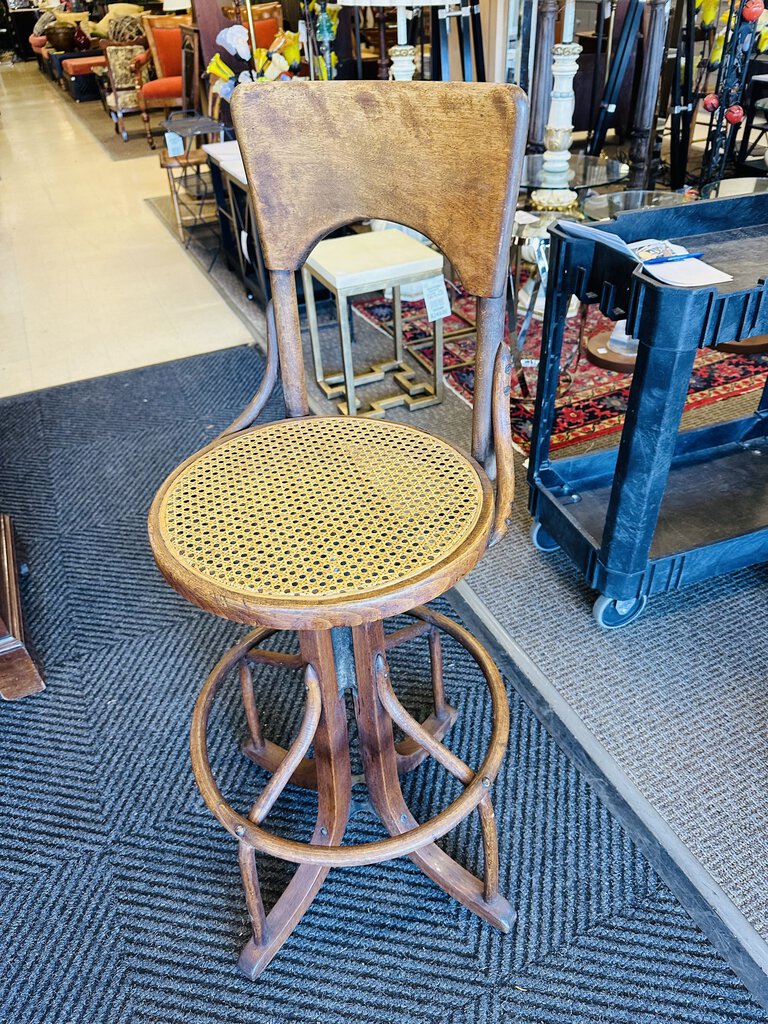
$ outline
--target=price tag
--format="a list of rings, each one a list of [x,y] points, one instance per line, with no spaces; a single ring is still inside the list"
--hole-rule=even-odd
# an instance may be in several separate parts
[[[438,276],[422,282],[422,286],[428,320],[432,322],[450,315],[451,309],[444,277]]]
[[[169,157],[178,157],[184,155],[184,139],[175,132],[167,131],[164,133],[167,152]]]

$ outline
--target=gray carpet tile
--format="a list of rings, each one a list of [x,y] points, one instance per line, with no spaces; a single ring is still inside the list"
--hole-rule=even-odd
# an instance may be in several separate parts
[[[28,570],[22,581],[29,631],[43,655],[48,686],[44,694],[0,707],[0,887],[0,1023],[5,1024],[242,1024],[245,1020],[266,1024],[460,1024],[483,1021],[658,1021],[708,1024],[766,1018],[656,876],[652,868],[509,684],[512,730],[508,757],[495,788],[503,888],[520,916],[511,936],[500,936],[447,897],[408,860],[333,872],[299,927],[260,981],[246,982],[235,965],[248,931],[234,844],[204,807],[189,769],[188,726],[194,695],[219,653],[242,634],[242,627],[205,614],[180,599],[156,573],[146,539],[145,511],[161,478],[228,418],[206,401],[254,390],[263,360],[250,349],[238,349],[0,402],[0,496],[11,490]],[[210,755],[223,789],[237,806],[246,808],[267,776],[236,752],[245,724],[231,679],[211,720]],[[474,764],[489,733],[489,704],[475,667],[457,645],[446,644],[446,689],[461,716],[447,743]],[[286,742],[300,714],[298,676],[270,669],[256,675],[267,734]],[[426,645],[421,641],[395,652],[391,664],[398,691],[414,714],[428,707]],[[456,794],[458,785],[432,762],[425,762],[404,782],[407,798],[422,821]],[[317,797],[290,786],[270,814],[269,827],[287,836],[306,837]],[[447,851],[475,868],[481,862],[478,823],[472,818],[444,840]],[[276,900],[290,875],[290,866],[259,857],[266,903]],[[362,810],[350,822],[348,842],[381,836],[381,826]],[[42,493],[52,503],[47,516],[24,518]],[[37,457],[35,473],[24,474],[22,453]],[[296,641],[287,635],[272,641],[286,649]],[[268,415],[282,413],[278,396]]]
[[[744,570],[670,594],[653,597],[642,617],[625,630],[605,632],[594,623],[590,614],[592,595],[565,554],[543,555],[533,549],[528,534],[531,520],[520,502],[516,510],[511,533],[467,578],[471,587],[562,696],[645,797],[755,927],[768,940],[768,892],[765,866],[768,861],[768,817],[765,800],[768,766],[764,741],[768,719],[765,698],[765,665],[768,660],[768,601],[768,571],[765,566]]]

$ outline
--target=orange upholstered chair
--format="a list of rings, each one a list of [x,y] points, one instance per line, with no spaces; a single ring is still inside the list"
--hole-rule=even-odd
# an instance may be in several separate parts
[[[191,15],[153,15],[143,14],[142,19],[150,49],[135,59],[131,67],[136,84],[136,91],[148,142],[151,148],[156,148],[151,132],[149,111],[157,108],[166,112],[183,107],[181,25],[191,23]],[[151,60],[154,69],[155,77],[146,80],[145,69]]]

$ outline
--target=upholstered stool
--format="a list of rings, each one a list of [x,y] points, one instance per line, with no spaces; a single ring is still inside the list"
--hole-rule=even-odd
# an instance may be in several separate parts
[[[83,55],[81,51],[70,51],[56,50],[49,47],[45,51],[48,55],[51,76],[53,81],[57,82],[62,89],[66,88],[63,76],[63,61],[70,59],[80,59]]]
[[[98,52],[91,55],[65,59],[62,63],[62,76],[73,99],[77,102],[99,99],[99,91],[94,72],[95,68],[106,68],[107,58]]]
[[[442,400],[443,378],[443,321],[438,318],[434,323],[434,365],[432,382],[414,382],[414,373],[404,361],[400,286],[443,275],[443,256],[429,246],[395,229],[381,231],[359,233],[320,242],[311,253],[302,270],[307,315],[316,380],[328,398],[345,395],[338,408],[345,414],[357,415],[360,404],[355,396],[356,387],[382,380],[388,372],[395,371],[394,378],[401,390],[390,397],[378,399],[364,414],[368,416],[383,416],[387,408],[405,403],[411,409],[437,404]],[[354,370],[348,301],[352,296],[392,287],[394,339],[393,359],[377,363],[365,372],[356,374]],[[324,285],[335,297],[342,350],[342,372],[328,375],[324,373],[312,281],[313,277]]]
[[[221,436],[171,474],[154,499],[149,518],[150,542],[159,569],[178,592],[206,611],[256,627],[221,657],[200,692],[192,717],[191,754],[195,778],[208,808],[236,840],[252,932],[239,963],[250,979],[260,974],[289,936],[334,866],[368,865],[406,854],[445,891],[502,932],[510,929],[515,915],[499,889],[498,841],[490,793],[508,742],[509,717],[502,680],[489,655],[465,629],[425,606],[464,576],[506,531],[514,485],[509,400],[511,361],[504,339],[506,263],[526,133],[526,101],[516,87],[457,83],[335,82],[331,104],[327,82],[240,85],[234,95],[233,114],[271,283],[267,367],[257,394],[246,410]],[[295,273],[324,234],[364,216],[367,209],[385,219],[408,224],[439,242],[479,307],[472,457],[430,433],[406,424],[362,418],[308,416]],[[219,788],[208,761],[207,726],[216,695],[232,676],[239,680],[248,735],[242,754],[273,773],[247,814],[236,811]],[[493,722],[488,747],[466,764],[440,742],[457,717],[444,696],[440,634],[456,639],[474,658],[491,692]],[[304,713],[295,738],[286,750],[264,736],[253,688],[252,670],[262,664],[303,671]],[[420,723],[400,704],[388,671],[387,652],[419,636],[427,639],[432,669],[433,711]],[[465,787],[448,807],[419,824],[404,801],[399,778],[431,755]],[[287,783],[318,790],[318,814],[309,843],[277,837],[263,823]],[[484,853],[482,877],[477,877],[439,848],[435,842],[477,809]],[[389,838],[342,846],[354,784],[363,783]],[[256,867],[256,850],[300,865],[268,915],[263,904]],[[254,426],[278,379],[278,353],[288,419]],[[351,774],[345,694],[353,697],[363,777]],[[298,632],[298,653],[288,655],[261,646],[280,629]],[[384,631],[387,617],[409,615],[411,624]],[[390,143],[405,123],[412,129],[395,150]],[[473,150],[475,161],[450,159]],[[405,737],[395,743],[395,724]]]

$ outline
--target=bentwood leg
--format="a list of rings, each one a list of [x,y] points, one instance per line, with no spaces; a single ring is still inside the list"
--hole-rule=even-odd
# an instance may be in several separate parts
[[[322,706],[320,718],[313,740],[317,775],[318,801],[318,815],[311,843],[317,845],[335,846],[341,843],[348,819],[351,795],[351,776],[345,704],[338,688],[330,632],[300,633],[301,652],[306,661],[315,671],[319,680]],[[324,865],[300,864],[286,889],[266,917],[250,911],[255,934],[241,953],[239,966],[249,978],[255,979],[273,959],[300,920],[322,885],[330,869]],[[250,907],[261,905],[260,893],[252,891],[258,884],[255,870],[249,866],[242,874]],[[241,865],[243,856],[241,843]]]
[[[355,705],[363,767],[370,800],[385,827],[392,836],[410,831],[418,825],[405,802],[398,777],[392,723],[378,696],[375,664],[377,657],[384,658],[385,648],[382,622],[378,622],[353,628],[353,636],[357,682]],[[410,858],[441,888],[468,908],[503,932],[508,932],[514,922],[515,915],[508,901],[495,890],[491,899],[486,900],[486,888],[483,882],[443,852],[436,844],[432,843],[410,854]]]
[[[264,736],[254,694],[252,666],[264,664],[290,669],[300,669],[306,667],[302,654],[290,654],[269,650],[263,650],[256,646],[274,634],[274,630],[262,629],[258,638],[254,635],[254,645],[240,664],[239,670],[242,698],[249,734],[241,749],[244,755],[271,773],[276,772],[287,756],[287,750]],[[388,651],[420,636],[427,636],[429,646],[434,702],[434,709],[420,725],[430,736],[438,740],[444,737],[456,721],[458,711],[446,702],[443,685],[440,631],[428,623],[418,620],[408,626],[387,634],[384,645]],[[402,775],[417,767],[428,754],[425,748],[407,736],[396,745],[397,771]],[[291,777],[291,783],[304,788],[318,789],[315,758],[304,757],[298,764]]]

